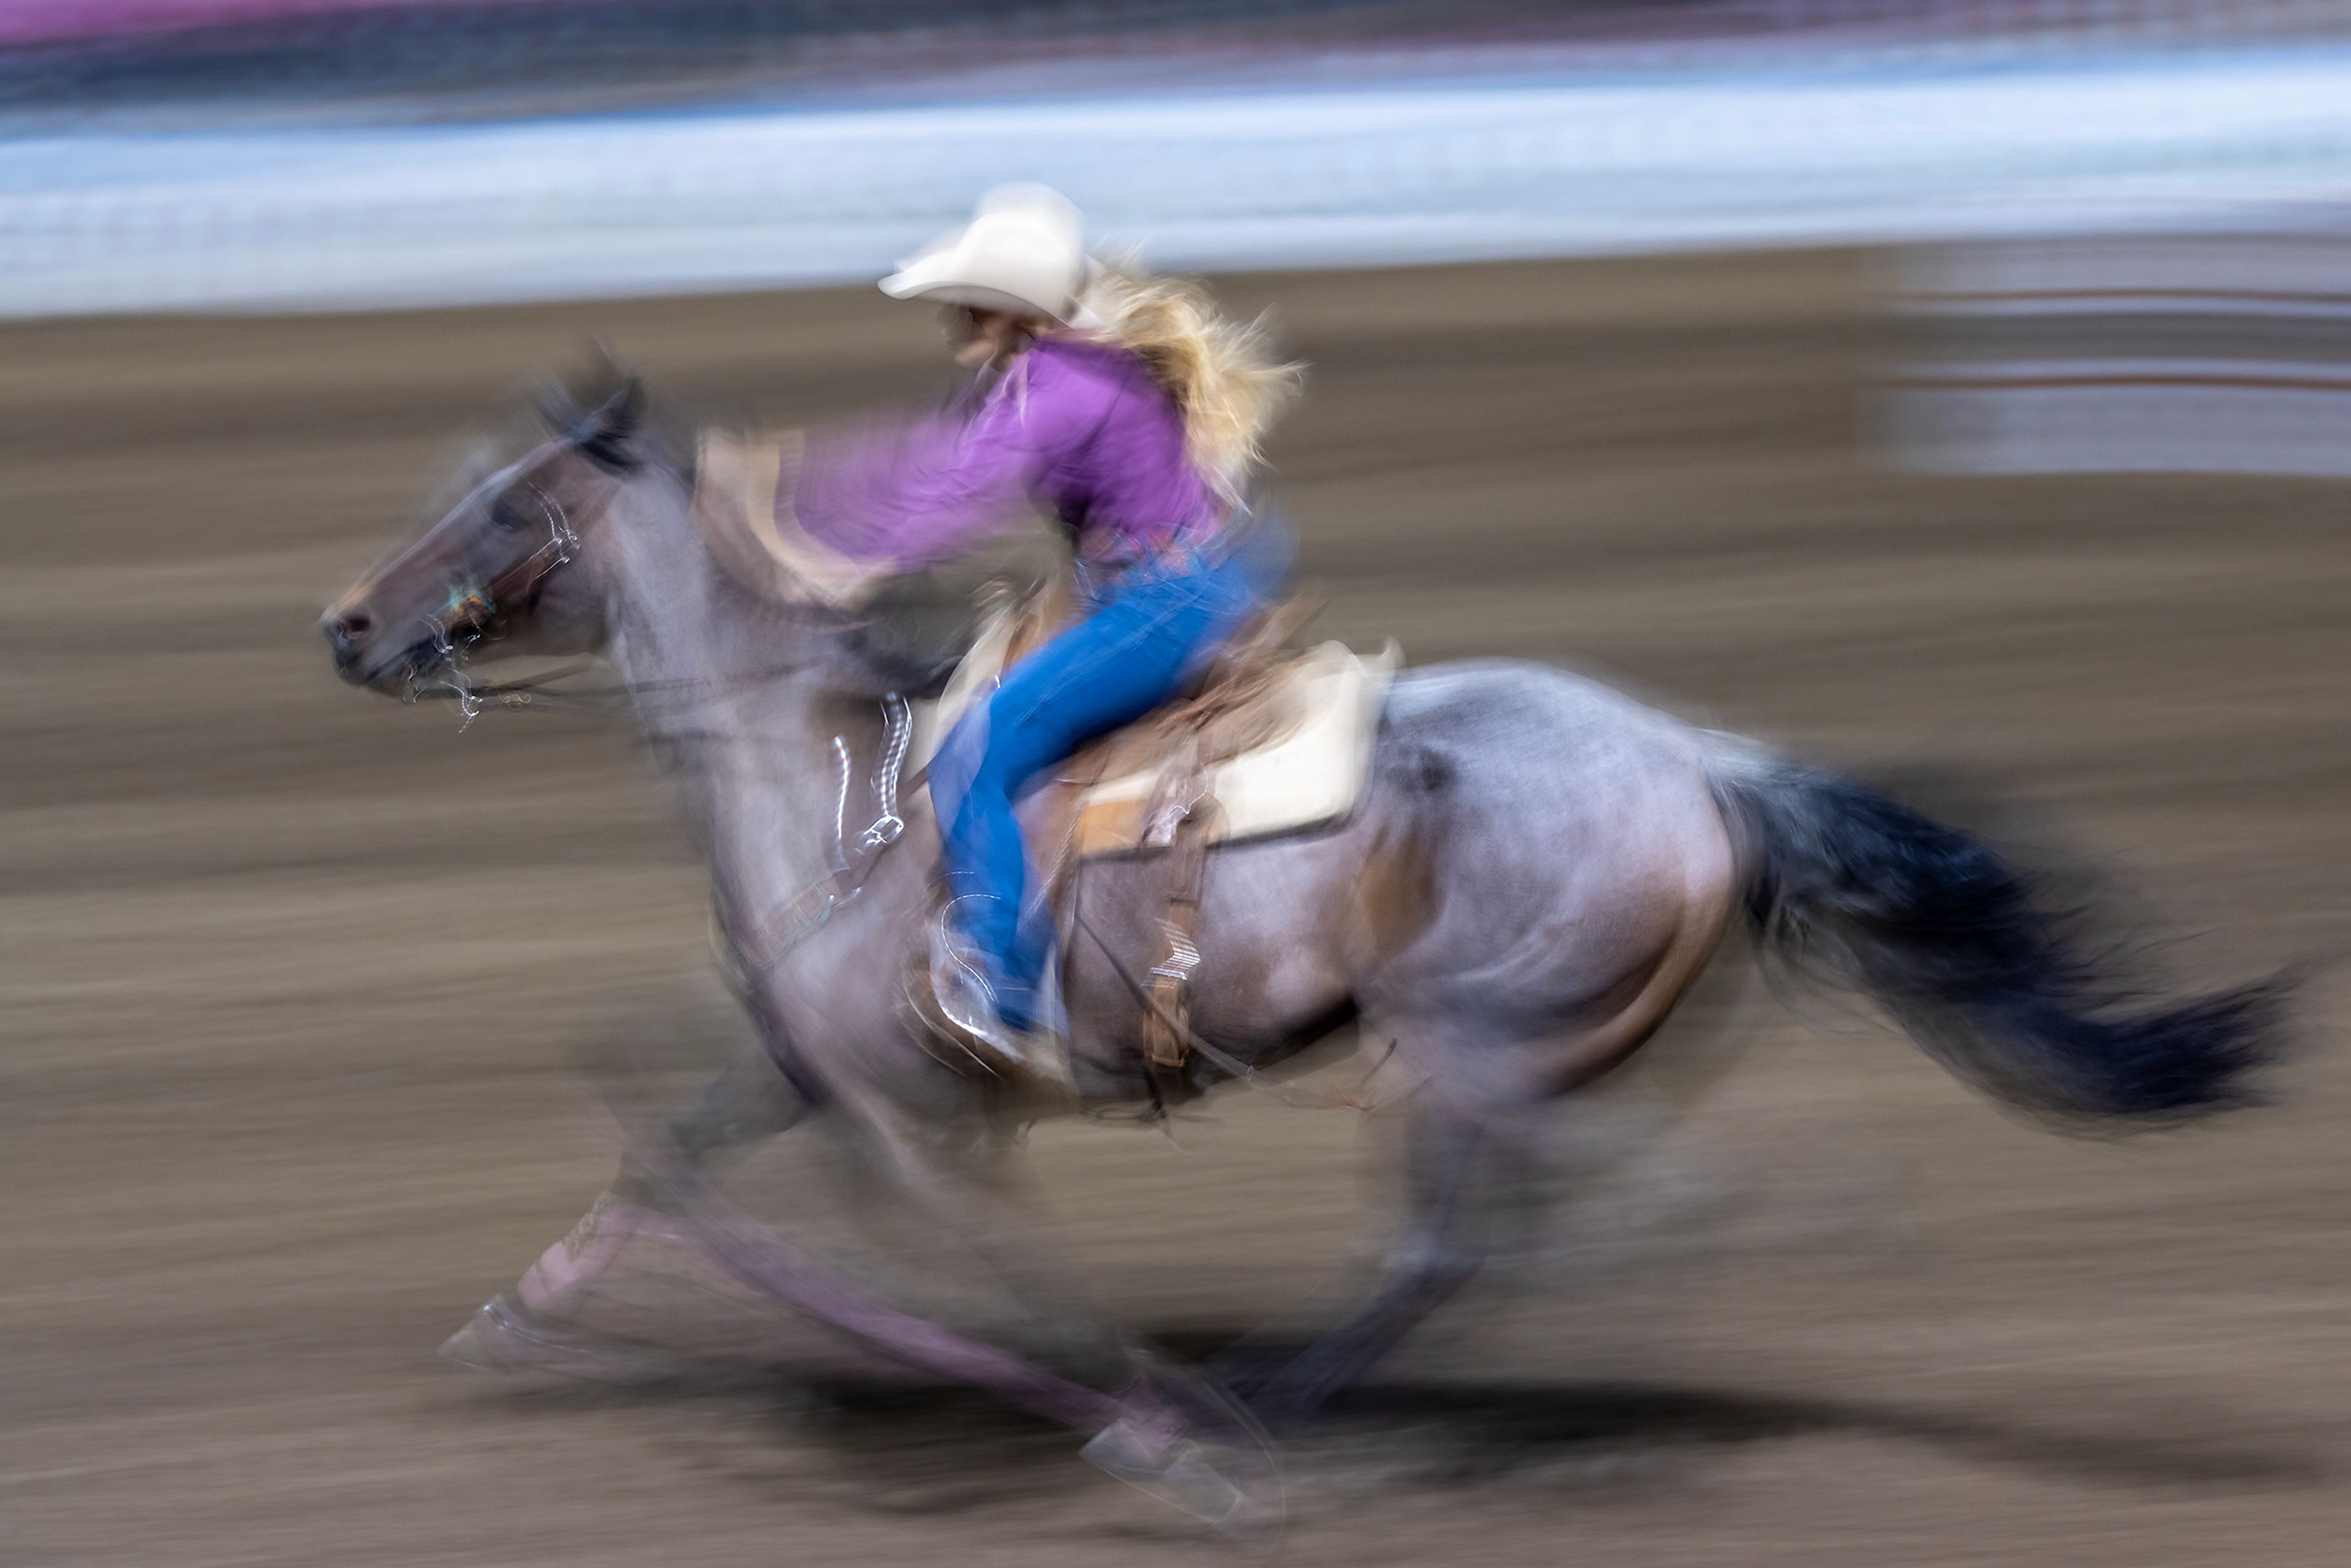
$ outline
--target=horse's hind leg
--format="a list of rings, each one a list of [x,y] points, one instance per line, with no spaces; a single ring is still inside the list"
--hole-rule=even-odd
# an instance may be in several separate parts
[[[1353,1314],[1259,1386],[1251,1402],[1268,1423],[1290,1423],[1311,1418],[1335,1392],[1365,1373],[1475,1275],[1485,1262],[1490,1219],[1505,1181],[1531,1166],[1535,1119],[1562,1093],[1608,1071],[1644,1042],[1664,1019],[1703,964],[1720,923],[1709,904],[1668,930],[1649,956],[1617,983],[1633,994],[1604,1020],[1554,1035],[1491,1038],[1459,1026],[1423,1022],[1403,1031],[1434,1082],[1418,1092],[1408,1108],[1405,1157],[1405,1225],[1373,1293]]]
[[[1383,1261],[1379,1279],[1370,1296],[1347,1317],[1247,1394],[1251,1406],[1270,1426],[1294,1424],[1311,1418],[1335,1392],[1365,1374],[1479,1270],[1486,1256],[1488,1214],[1497,1176],[1516,1139],[1512,1132],[1423,1091],[1406,1111],[1405,1161],[1405,1224]]]
[[[1648,940],[1619,945],[1614,962],[1568,970],[1580,983],[1573,993],[1595,999],[1576,1007],[1552,1001],[1545,1027],[1514,1029],[1432,1019],[1393,1019],[1427,1081],[1409,1108],[1405,1155],[1406,1226],[1369,1301],[1262,1385],[1253,1402],[1267,1421],[1299,1421],[1313,1415],[1332,1393],[1371,1368],[1483,1266],[1489,1219],[1503,1180],[1530,1166],[1537,1117],[1561,1095],[1602,1075],[1631,1055],[1660,1026],[1702,968],[1726,917],[1729,895],[1728,850],[1697,861],[1682,902],[1653,905]],[[1570,1028],[1562,1019],[1583,1015]]]

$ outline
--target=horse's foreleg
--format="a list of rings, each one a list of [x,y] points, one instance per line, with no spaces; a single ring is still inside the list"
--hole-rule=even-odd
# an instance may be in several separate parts
[[[633,1153],[624,1160],[614,1181],[565,1236],[546,1249],[508,1292],[492,1300],[443,1349],[455,1358],[483,1365],[538,1364],[581,1360],[585,1347],[548,1326],[578,1312],[593,1288],[635,1237],[668,1229],[661,1186]],[[789,1129],[806,1115],[809,1106],[777,1068],[765,1044],[756,1041],[742,1049],[714,1079],[677,1105],[663,1124],[661,1158],[679,1160],[699,1172],[721,1153],[768,1140]]]
[[[808,1103],[776,1065],[771,1051],[763,1041],[754,1040],[741,1048],[715,1078],[678,1103],[666,1117],[662,1133],[668,1153],[701,1170],[720,1154],[768,1141],[796,1126],[810,1112]],[[625,1159],[611,1189],[616,1197],[649,1207],[658,1203],[661,1192],[639,1160]]]
[[[841,1331],[873,1354],[907,1368],[982,1388],[1089,1436],[1085,1455],[1103,1469],[1222,1529],[1262,1529],[1280,1521],[1280,1480],[1253,1425],[1214,1385],[1120,1346],[1111,1375],[1066,1375],[1030,1357],[914,1314],[837,1272],[736,1208],[698,1173],[656,1154],[648,1162],[649,1176],[670,1186],[709,1257],[732,1278],[796,1312]],[[915,1150],[914,1170],[928,1165]]]
[[[1336,1391],[1365,1374],[1479,1270],[1486,1258],[1487,1215],[1499,1138],[1487,1121],[1423,1092],[1409,1108],[1405,1135],[1405,1228],[1383,1260],[1379,1280],[1370,1295],[1348,1317],[1256,1386],[1248,1402],[1269,1425],[1294,1424],[1312,1417]]]
[[[1130,1366],[1130,1343],[1097,1306],[1089,1289],[1040,1233],[1041,1197],[1027,1163],[1023,1140],[1014,1130],[958,1118],[944,1123],[901,1107],[868,1107],[862,1119],[873,1134],[863,1142],[872,1167],[901,1203],[898,1218],[919,1228],[914,1238],[935,1279],[966,1266],[975,1278],[1001,1291],[1020,1315],[1009,1332],[1051,1362],[1081,1377],[1108,1380]]]

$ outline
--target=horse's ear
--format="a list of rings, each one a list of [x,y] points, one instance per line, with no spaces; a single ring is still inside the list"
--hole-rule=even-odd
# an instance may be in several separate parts
[[[641,426],[646,402],[646,394],[643,380],[634,374],[627,374],[621,379],[617,386],[600,406],[597,416],[600,421],[613,429],[632,433]]]
[[[620,372],[597,382],[602,389],[592,404],[566,387],[550,385],[537,399],[538,413],[554,435],[603,467],[617,472],[628,472],[640,465],[641,459],[633,449],[633,439],[643,428],[647,396],[641,378]]]
[[[631,375],[577,426],[574,441],[581,452],[600,465],[617,472],[632,471],[642,461],[633,449],[633,438],[642,428],[646,398],[642,379]]]
[[[560,435],[571,429],[580,417],[580,407],[569,387],[558,379],[550,377],[538,382],[532,392],[531,404],[539,420],[550,434]]]
[[[599,335],[590,335],[586,343],[587,366],[581,379],[582,385],[601,389],[617,389],[631,379],[631,374],[620,359],[610,340]]]

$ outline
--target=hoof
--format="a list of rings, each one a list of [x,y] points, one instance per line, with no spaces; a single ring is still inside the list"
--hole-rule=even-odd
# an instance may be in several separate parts
[[[1262,1429],[1240,1405],[1212,1382],[1190,1375],[1176,1375],[1163,1368],[1155,1370],[1153,1389],[1130,1404],[1130,1413],[1101,1431],[1081,1449],[1081,1456],[1105,1473],[1154,1497],[1227,1537],[1270,1551],[1280,1536],[1286,1511],[1285,1491],[1274,1452]]]
[[[675,1370],[671,1359],[643,1347],[555,1328],[537,1320],[517,1301],[503,1293],[487,1302],[438,1348],[440,1356],[473,1370],[492,1374],[543,1373],[597,1381],[636,1382]]]
[[[496,1373],[508,1370],[508,1364],[501,1360],[491,1347],[496,1342],[497,1331],[495,1327],[486,1330],[482,1327],[482,1320],[494,1317],[499,1311],[501,1298],[486,1304],[464,1325],[442,1343],[436,1353],[443,1358],[478,1372]]]
[[[1083,1457],[1105,1473],[1144,1491],[1222,1534],[1270,1538],[1279,1533],[1284,1512],[1283,1493],[1268,1457],[1193,1438],[1156,1437],[1123,1421],[1097,1435],[1081,1451]]]
[[[463,1326],[442,1343],[437,1353],[444,1358],[477,1371],[499,1374],[546,1366],[563,1348],[563,1337],[536,1322],[525,1307],[510,1296],[500,1294],[481,1306]]]

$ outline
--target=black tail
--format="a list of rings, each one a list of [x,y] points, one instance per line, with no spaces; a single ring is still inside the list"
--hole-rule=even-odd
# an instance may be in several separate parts
[[[1726,758],[1713,779],[1719,801],[1743,844],[1747,906],[1761,940],[1796,971],[1866,993],[1887,1009],[1918,1042],[1959,1076],[2017,1108],[2067,1122],[2164,1125],[2246,1102],[2248,1075],[2279,1051],[2289,982],[2279,978],[2119,1017],[2115,986],[2079,947],[2065,920],[2039,906],[2031,883],[1981,841],[1861,785],[1776,758]]]

